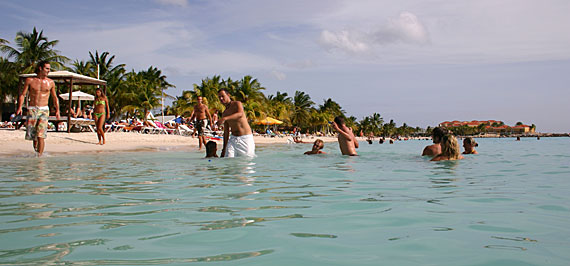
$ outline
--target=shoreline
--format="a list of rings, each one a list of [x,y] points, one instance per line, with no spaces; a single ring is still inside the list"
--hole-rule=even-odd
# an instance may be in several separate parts
[[[75,155],[101,153],[124,152],[149,152],[172,151],[205,152],[205,149],[198,150],[198,140],[196,137],[176,135],[154,134],[145,134],[129,132],[109,132],[105,134],[108,142],[104,145],[97,145],[97,135],[93,132],[88,132],[70,133],[49,131],[46,140],[46,147],[44,153],[49,156],[60,155]],[[0,144],[2,148],[0,151],[0,158],[21,157],[35,157],[31,141],[25,140],[25,130],[4,129],[0,129]],[[276,144],[288,144],[290,136],[276,137],[254,136],[254,141],[257,146],[264,146]],[[311,144],[315,139],[320,139],[326,142],[337,142],[337,137],[327,137],[307,136],[302,138],[303,144]],[[568,134],[541,133],[530,135],[519,135],[524,138],[533,137],[568,137]],[[475,138],[516,138],[516,135],[508,136],[488,136],[471,136]],[[222,140],[214,140],[218,145],[218,152],[221,150]],[[366,141],[367,137],[356,137],[360,141]],[[421,137],[423,138],[409,138],[411,139],[430,140],[430,138]],[[464,138],[467,136],[458,136]],[[377,140],[378,136],[373,139]]]
[[[97,145],[97,135],[93,132],[70,133],[49,131],[45,142],[46,144],[44,154],[49,156],[58,155],[88,154],[114,152],[165,151],[179,150],[193,152],[205,152],[205,148],[198,150],[198,139],[195,137],[176,135],[154,134],[145,134],[129,132],[109,132],[105,134],[106,138],[106,145]],[[0,132],[0,157],[35,157],[35,153],[32,146],[32,141],[25,140],[25,130],[1,129]],[[288,144],[288,137],[274,137],[254,136],[254,141],[256,145],[262,146],[276,144]],[[326,142],[337,142],[336,137],[309,137],[303,137],[304,144],[309,144],[318,138]],[[215,140],[218,145],[218,152],[221,150],[222,140]]]

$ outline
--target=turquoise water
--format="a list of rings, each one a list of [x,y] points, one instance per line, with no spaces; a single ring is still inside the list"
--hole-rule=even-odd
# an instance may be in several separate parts
[[[570,138],[544,138],[540,140],[480,139],[479,155],[470,155],[458,162],[431,162],[417,155],[429,141],[402,141],[392,145],[360,143],[359,157],[339,156],[337,143],[327,143],[324,150],[331,153],[323,156],[300,155],[310,148],[310,144],[263,146],[257,148],[258,157],[252,160],[228,159],[202,159],[203,153],[176,151],[53,156],[44,158],[0,158],[0,265],[168,265],[207,264],[243,265],[569,265],[570,254]]]

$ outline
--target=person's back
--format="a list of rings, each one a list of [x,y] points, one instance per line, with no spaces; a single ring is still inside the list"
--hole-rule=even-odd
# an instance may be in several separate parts
[[[433,129],[432,135],[432,139],[434,144],[425,147],[422,153],[422,156],[435,156],[441,153],[441,147],[440,143],[442,138],[444,135],[444,131],[441,127],[437,127]]]
[[[344,120],[341,116],[337,116],[332,123],[333,128],[338,132],[338,140],[340,149],[342,154],[344,155],[357,156],[356,148],[358,148],[358,143],[351,129],[350,129],[344,124]]]

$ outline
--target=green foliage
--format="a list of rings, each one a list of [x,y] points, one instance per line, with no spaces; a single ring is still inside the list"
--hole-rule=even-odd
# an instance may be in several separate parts
[[[64,69],[63,64],[70,60],[66,57],[59,54],[61,53],[53,48],[60,42],[57,40],[49,41],[48,38],[43,35],[43,30],[38,32],[35,27],[31,33],[21,31],[17,33],[14,41],[16,45],[16,48],[3,44],[0,47],[0,51],[6,54],[8,59],[14,58],[19,67],[19,72],[28,73],[33,73],[37,63],[43,60],[49,61],[53,70]]]
[[[219,75],[202,79],[200,84],[194,84],[192,90],[183,90],[181,96],[173,97],[165,94],[164,91],[175,86],[168,82],[160,69],[152,66],[145,70],[127,72],[125,64],[114,64],[115,56],[107,52],[89,52],[89,59],[85,61],[76,59],[68,67],[63,65],[70,60],[54,49],[59,41],[55,40],[49,41],[42,31],[37,31],[35,27],[31,33],[17,32],[15,40],[15,48],[8,45],[8,41],[0,38],[0,49],[7,57],[0,57],[0,96],[3,100],[8,96],[16,97],[17,93],[18,73],[33,73],[36,63],[42,60],[49,60],[53,70],[66,69],[83,75],[101,79],[107,82],[107,95],[112,118],[117,118],[126,113],[143,115],[160,105],[161,99],[165,97],[174,99],[172,106],[167,109],[170,114],[189,116],[196,101],[196,96],[202,96],[212,112],[222,112],[225,108],[218,98],[218,90],[223,88],[228,90],[233,100],[242,101],[247,118],[252,122],[269,116],[285,122],[282,126],[289,127],[295,126],[305,130],[326,132],[331,130],[328,122],[339,116],[345,117],[346,124],[354,130],[359,129],[377,135],[391,135],[396,134],[405,135],[420,131],[419,127],[413,128],[404,124],[397,129],[393,120],[385,124],[380,114],[375,113],[358,122],[355,116],[346,117],[340,104],[329,98],[317,107],[306,92],[296,91],[292,97],[285,93],[278,92],[267,97],[262,93],[265,89],[258,80],[248,74],[239,80],[233,80],[229,77],[224,80]],[[89,93],[94,93],[95,86],[83,89]]]

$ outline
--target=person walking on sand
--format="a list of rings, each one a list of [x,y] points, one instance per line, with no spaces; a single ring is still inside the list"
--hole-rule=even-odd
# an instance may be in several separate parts
[[[218,122],[218,125],[223,125],[224,134],[223,137],[223,146],[220,157],[233,157],[246,156],[251,157],[255,156],[255,145],[251,128],[248,123],[247,118],[244,112],[242,103],[239,101],[232,101],[228,90],[223,88],[219,90],[218,95],[220,102],[226,107],[221,117]]]
[[[105,121],[110,118],[110,113],[108,100],[106,96],[101,89],[102,88],[97,88],[95,94],[94,105],[93,118],[96,124],[96,129],[98,140],[99,140],[98,145],[105,145],[104,127]]]
[[[432,134],[432,140],[434,144],[425,147],[422,153],[422,156],[431,156],[433,157],[441,153],[441,148],[440,143],[445,133],[443,129],[441,127],[437,127],[433,129]]]
[[[338,140],[340,149],[342,154],[352,156],[357,156],[356,148],[360,147],[359,146],[358,142],[355,137],[351,129],[345,125],[344,118],[340,116],[335,117],[333,122],[330,122],[333,128],[338,134]]]
[[[206,129],[209,124],[209,121],[212,121],[212,118],[209,112],[208,106],[203,103],[203,96],[197,96],[197,103],[194,108],[190,121],[195,121],[194,124],[198,137],[199,145],[199,151],[202,147],[206,145],[206,139],[204,135]]]
[[[33,145],[38,157],[42,156],[45,146],[45,139],[47,136],[47,132],[49,116],[49,108],[48,106],[50,94],[53,96],[53,100],[57,121],[60,118],[59,105],[54,81],[47,77],[51,68],[49,62],[45,61],[42,61],[37,64],[36,72],[37,76],[26,78],[23,89],[18,98],[18,104],[16,112],[16,116],[22,114],[22,106],[27,93],[29,92],[29,105],[27,110],[26,139],[29,140],[33,140]]]
[[[304,153],[305,155],[320,154],[327,154],[324,152],[320,150],[322,150],[324,146],[324,142],[320,139],[316,139],[312,147],[312,150]]]

